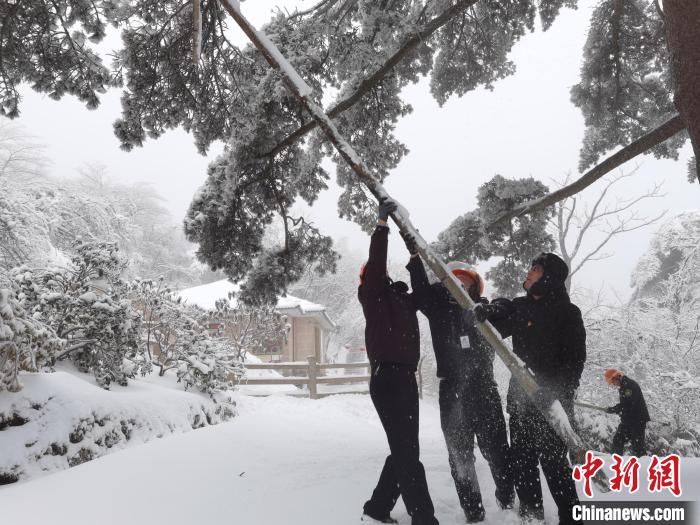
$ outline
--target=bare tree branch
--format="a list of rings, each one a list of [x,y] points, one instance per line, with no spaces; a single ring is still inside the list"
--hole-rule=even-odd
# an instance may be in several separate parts
[[[627,215],[623,215],[644,200],[662,196],[661,191],[662,185],[656,184],[643,194],[624,200],[618,199],[614,205],[607,205],[606,200],[612,188],[623,180],[631,177],[637,172],[638,167],[630,172],[620,174],[609,180],[593,203],[590,210],[586,209],[581,216],[576,213],[576,197],[570,197],[556,204],[557,219],[555,228],[562,257],[571,270],[566,282],[570,288],[573,276],[587,263],[608,258],[613,254],[600,252],[615,236],[642,228],[658,221],[665,215],[666,211],[654,217],[641,217],[636,209]],[[581,252],[584,241],[595,228],[605,235],[595,246],[581,257]],[[571,223],[572,219],[577,225],[573,248],[569,248],[567,241],[571,233]],[[595,227],[604,221],[607,228]],[[616,218],[616,223],[611,224],[608,218]],[[564,187],[568,181],[568,175],[564,181]],[[571,206],[566,205],[570,199],[572,202]]]
[[[685,129],[685,125],[678,114],[669,120],[625,147],[591,169],[574,182],[558,190],[538,199],[524,203],[497,218],[493,223],[487,226],[488,230],[515,217],[541,210],[578,193],[632,158],[644,153]]]

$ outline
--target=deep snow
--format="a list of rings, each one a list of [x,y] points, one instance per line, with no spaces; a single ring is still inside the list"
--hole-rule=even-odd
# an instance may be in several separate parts
[[[105,525],[141,524],[156,525],[222,524],[317,525],[359,524],[362,504],[371,492],[388,449],[380,425],[368,395],[345,395],[313,400],[279,395],[261,398],[238,395],[239,416],[226,423],[146,443],[34,481],[0,487],[1,522],[14,525],[36,524]],[[431,399],[421,402],[421,454],[438,517],[443,524],[464,523],[450,475],[436,407]],[[503,525],[519,523],[514,511],[498,511],[493,495],[494,485],[482,456],[477,455],[477,467],[489,523]],[[700,460],[684,458],[682,471],[686,500],[692,487],[700,487]],[[554,505],[544,488],[547,524],[557,523]],[[402,525],[411,523],[401,501],[393,513]],[[600,499],[648,499],[642,490],[632,498],[623,493],[606,495]],[[666,494],[653,499],[673,499]]]
[[[92,375],[78,372],[71,365],[63,365],[54,373],[27,373],[22,375],[23,389],[18,393],[0,392],[0,418],[19,417],[27,423],[8,426],[0,431],[0,474],[12,474],[24,479],[31,479],[64,469],[81,462],[174,433],[188,432],[195,428],[218,423],[236,413],[232,404],[215,403],[204,394],[184,391],[182,384],[177,384],[174,372],[162,378],[156,374],[131,380],[128,388],[113,384],[109,391],[97,386]]]

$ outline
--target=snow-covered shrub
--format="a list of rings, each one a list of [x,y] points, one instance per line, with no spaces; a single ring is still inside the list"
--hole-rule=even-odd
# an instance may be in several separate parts
[[[143,317],[140,340],[145,345],[153,364],[158,370],[159,376],[163,376],[168,370],[175,369],[179,380],[188,389],[193,386],[212,396],[217,392],[233,388],[234,381],[243,374],[240,350],[235,341],[208,334],[207,326],[208,314],[197,307],[182,303],[161,278],[157,280],[136,281],[130,285],[130,295],[135,304],[141,309]]]
[[[651,421],[646,428],[646,447],[648,455],[666,456],[670,454],[678,454],[685,457],[695,457],[700,456],[700,434],[684,425],[685,429],[669,422]],[[609,453],[611,449],[613,437],[619,424],[619,418],[615,416],[586,410],[581,410],[577,412],[576,421],[578,426],[577,431],[587,446],[592,450]]]
[[[35,319],[49,326],[65,344],[65,348],[54,357],[58,360],[70,357],[81,371],[93,373],[98,383],[107,389],[112,381],[125,386],[128,378],[147,371],[150,364],[144,357],[139,342],[140,316],[126,296],[126,288],[118,279],[123,266],[115,243],[78,243],[70,265],[66,268],[36,269],[21,267],[12,270],[13,291],[20,305]]]
[[[63,348],[63,343],[49,327],[28,315],[8,289],[0,289],[0,391],[6,389],[13,392],[20,391],[22,386],[18,377],[19,371],[36,371],[45,364],[51,361],[55,354]]]
[[[129,284],[129,294],[133,302],[141,312],[143,320],[140,339],[153,364],[158,370],[159,376],[163,376],[168,370],[178,368],[180,359],[187,354],[195,337],[205,331],[197,319],[198,315],[194,308],[182,304],[167,285],[162,277],[157,280],[138,280]]]
[[[194,386],[199,390],[212,396],[217,392],[227,389],[233,389],[234,381],[243,376],[244,368],[240,358],[232,352],[224,339],[211,337],[203,335],[195,341],[190,350],[183,358],[177,371],[178,381],[183,383],[186,390]]]

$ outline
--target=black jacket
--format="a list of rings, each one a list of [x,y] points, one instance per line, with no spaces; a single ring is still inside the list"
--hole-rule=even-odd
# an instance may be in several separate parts
[[[631,427],[637,427],[651,420],[650,418],[643,394],[637,382],[626,376],[622,376],[619,394],[620,403],[610,408],[608,412],[620,414],[622,424]]]
[[[412,257],[407,266],[410,273],[414,299],[418,309],[428,318],[437,365],[437,376],[441,378],[465,378],[471,381],[480,378],[488,380],[493,378],[493,365],[494,351],[475,326],[476,321],[472,312],[461,307],[451,295],[445,286],[440,283],[430,284],[420,257]]]
[[[388,362],[406,364],[415,370],[419,359],[420,347],[418,322],[415,305],[411,294],[396,291],[387,275],[387,249],[389,228],[385,226],[377,226],[371,238],[369,254],[362,282],[358,289],[358,296],[366,320],[365,341],[369,360],[373,367],[382,362]]]
[[[511,336],[514,352],[534,374],[539,385],[551,390],[562,402],[573,399],[574,391],[578,388],[586,357],[586,334],[580,310],[571,302],[565,289],[561,287],[551,291],[538,300],[529,295],[511,300],[497,299],[492,303],[498,306],[498,311],[488,318],[504,338]],[[511,380],[508,398],[509,407],[515,399],[527,399],[519,387]]]

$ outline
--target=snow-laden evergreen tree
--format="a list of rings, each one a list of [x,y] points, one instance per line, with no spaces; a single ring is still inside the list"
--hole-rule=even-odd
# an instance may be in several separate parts
[[[494,228],[487,227],[497,217],[521,203],[543,196],[548,192],[548,188],[540,182],[532,178],[510,180],[497,175],[478,189],[477,208],[455,219],[446,230],[440,233],[434,247],[439,254],[447,260],[461,260],[471,264],[497,256],[501,260],[484,276],[493,282],[498,296],[513,297],[522,293],[522,283],[533,258],[542,251],[550,251],[555,241],[547,229],[547,222],[553,211],[548,209],[512,219]]]
[[[126,288],[119,278],[124,263],[119,256],[117,246],[112,243],[81,243],[76,246],[75,255],[67,268],[31,269],[25,266],[12,270],[13,292],[19,304],[33,318],[49,326],[66,345],[65,349],[54,357],[58,360],[70,357],[80,370],[94,374],[97,383],[107,389],[112,382],[127,385],[128,378],[148,371],[150,364],[144,357],[139,341],[140,316],[126,296]]]
[[[572,88],[572,101],[581,108],[586,122],[586,131],[581,153],[580,168],[585,169],[596,163],[602,155],[618,146],[623,146],[664,122],[676,113],[672,87],[674,83],[671,67],[671,51],[668,46],[664,15],[657,0],[604,0],[598,3],[591,16],[591,23],[584,51],[580,82]],[[678,149],[688,140],[685,131],[656,146],[652,151],[656,157],[678,158]],[[700,20],[695,20],[696,28]]]
[[[0,391],[6,389],[13,392],[21,390],[22,386],[18,376],[20,371],[36,372],[43,366],[53,361],[55,357],[64,347],[65,341],[58,338],[53,330],[34,317],[29,315],[20,305],[9,289],[0,289]]]
[[[93,107],[107,86],[124,86],[122,117],[114,124],[115,133],[126,150],[179,125],[192,133],[201,152],[216,140],[227,141],[226,152],[209,167],[206,184],[194,198],[184,227],[190,240],[199,243],[199,257],[214,269],[223,269],[235,282],[251,275],[246,302],[270,301],[311,265],[321,273],[333,269],[337,258],[329,238],[290,210],[297,198],[313,203],[329,177],[320,163],[325,156],[338,157],[287,89],[280,74],[271,70],[258,52],[249,45],[237,48],[226,37],[231,24],[219,0],[203,0],[200,61],[191,63],[192,4],[180,0],[123,2],[110,0],[19,3],[7,5],[1,39],[0,104],[8,117],[18,115],[18,83],[25,81],[56,99],[69,92]],[[546,30],[563,7],[576,7],[576,0],[401,0],[389,2],[327,0],[304,11],[276,11],[264,30],[314,91],[313,99],[320,103],[324,92],[337,95],[328,112],[373,173],[383,180],[402,159],[408,149],[393,134],[398,121],[412,110],[400,95],[404,87],[429,74],[431,91],[439,103],[481,87],[493,88],[494,82],[516,71],[507,54],[523,35],[534,29],[538,13]],[[668,63],[651,0],[606,0],[594,14],[591,34],[604,37],[600,55],[590,43],[581,84],[574,96],[591,126],[600,119],[604,126],[588,133],[583,158],[590,160],[600,154],[606,143],[598,138],[629,140],[670,111],[671,84],[660,94],[655,78],[665,83]],[[337,207],[341,216],[370,228],[374,206],[348,167],[340,162],[336,177],[343,190]],[[96,49],[110,23],[122,30],[122,45],[109,68]],[[263,247],[264,232],[276,217],[284,223],[285,239],[277,246]],[[610,59],[626,66],[637,63],[625,79],[616,72],[623,69],[595,66]],[[639,120],[641,126],[604,115],[609,110],[632,111],[629,121]],[[669,24],[669,41],[693,39],[693,32],[677,31]],[[641,97],[634,108],[620,107],[625,97]],[[611,6],[613,30],[607,31],[604,25]],[[622,40],[644,43],[636,52]],[[676,151],[679,140],[665,148],[669,155]],[[621,89],[630,84],[642,84],[645,89]]]

